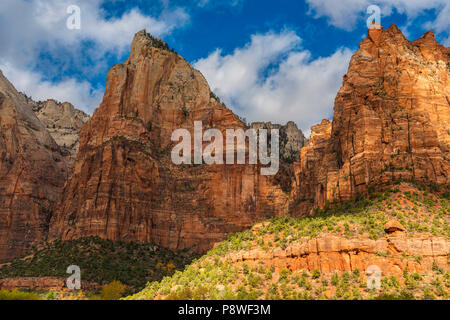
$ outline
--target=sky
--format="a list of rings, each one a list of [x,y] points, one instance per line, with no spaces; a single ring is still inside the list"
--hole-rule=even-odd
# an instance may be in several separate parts
[[[444,0],[200,0],[0,0],[0,69],[16,88],[36,100],[53,99],[70,102],[80,109],[90,114],[100,105],[104,91],[107,71],[113,65],[124,61],[128,56],[133,35],[144,28],[153,35],[162,39],[204,74],[212,90],[236,113],[251,122],[270,121],[284,124],[293,120],[308,135],[311,126],[326,118],[332,119],[334,101],[351,57],[361,40],[367,36],[367,21],[375,12],[367,12],[369,6],[376,5],[380,10],[380,22],[386,28],[395,23],[411,41],[420,38],[427,30],[434,29],[438,42],[450,47],[450,0]],[[80,28],[68,28],[67,22],[75,23],[73,5],[79,8]]]

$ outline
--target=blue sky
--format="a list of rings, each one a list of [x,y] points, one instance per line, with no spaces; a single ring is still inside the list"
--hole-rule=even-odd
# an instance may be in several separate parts
[[[70,102],[90,114],[98,106],[103,94],[107,70],[113,65],[127,59],[133,34],[143,28],[164,40],[203,73],[213,89],[235,112],[251,121],[272,121],[284,123],[293,119],[306,133],[316,122],[332,116],[333,102],[347,68],[351,55],[367,32],[366,21],[369,16],[366,11],[369,5],[376,4],[381,8],[381,23],[385,28],[395,22],[410,40],[418,39],[426,30],[434,29],[439,42],[449,47],[450,0],[380,0],[376,1],[360,0],[277,0],[113,0],[1,0],[0,5],[0,68],[18,89],[37,99],[53,98]],[[66,28],[67,7],[72,4],[81,7],[81,30],[70,30]]]

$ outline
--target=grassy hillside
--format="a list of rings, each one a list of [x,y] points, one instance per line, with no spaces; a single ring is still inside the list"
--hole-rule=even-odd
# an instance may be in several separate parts
[[[382,288],[378,290],[368,290],[364,269],[344,272],[323,274],[320,270],[291,270],[287,268],[279,270],[266,261],[257,261],[253,264],[233,263],[229,257],[239,252],[253,250],[270,251],[287,248],[291,243],[317,238],[326,234],[332,234],[345,238],[359,238],[378,239],[386,235],[384,226],[390,219],[395,219],[401,223],[406,230],[406,236],[411,238],[421,235],[450,239],[450,201],[448,192],[432,192],[424,187],[417,187],[407,182],[379,193],[371,193],[368,199],[353,200],[338,206],[329,205],[323,210],[316,212],[315,216],[302,219],[286,218],[276,218],[256,226],[250,230],[233,235],[226,241],[222,242],[200,259],[195,261],[182,272],[176,272],[172,277],[165,277],[162,281],[149,283],[144,290],[128,299],[447,299],[450,281],[449,265],[440,265],[433,263],[433,270],[425,274],[412,273],[405,269],[401,276],[382,277]],[[413,259],[418,262],[422,257],[404,256],[400,259]],[[379,252],[380,257],[388,256],[390,252]]]
[[[66,270],[69,265],[78,265],[81,270],[82,280],[105,284],[117,280],[134,289],[142,289],[148,281],[161,280],[164,276],[171,275],[177,270],[183,269],[186,264],[190,263],[193,257],[186,252],[176,252],[151,244],[128,243],[122,242],[114,242],[97,238],[86,238],[78,240],[66,242],[57,241],[35,249],[24,257],[15,260],[10,263],[0,266],[0,278],[52,276],[57,277],[68,277]]]

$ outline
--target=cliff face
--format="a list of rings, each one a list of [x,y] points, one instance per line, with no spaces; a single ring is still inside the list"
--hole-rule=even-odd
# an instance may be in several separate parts
[[[202,121],[204,128],[230,129],[245,128],[244,124],[228,109],[214,98],[204,77],[177,54],[169,50],[164,43],[141,31],[134,38],[129,59],[113,67],[108,73],[106,90],[102,104],[82,130],[79,153],[75,165],[73,175],[55,209],[50,228],[50,239],[58,238],[65,240],[93,236],[114,240],[154,242],[172,249],[195,248],[198,252],[210,248],[214,242],[225,238],[228,234],[245,228],[267,216],[287,212],[288,196],[268,178],[260,175],[259,166],[219,165],[173,165],[170,158],[172,131],[183,127],[193,133],[193,121]]]
[[[67,177],[68,173],[66,164],[58,146],[33,112],[25,97],[16,90],[0,71],[0,263],[23,253],[32,246],[45,238],[51,214],[51,208],[59,196]]]
[[[296,187],[295,194],[298,204],[295,213],[302,214],[308,212],[314,206],[322,206],[328,201],[349,199],[357,194],[366,192],[369,185],[378,185],[397,179],[414,180],[421,183],[449,184],[450,180],[450,87],[449,83],[450,71],[450,50],[437,43],[432,32],[426,33],[420,40],[409,42],[397,27],[394,25],[387,30],[369,29],[369,36],[360,43],[360,48],[354,55],[335,102],[333,123],[324,122],[313,129],[313,135],[310,142],[302,151],[301,161],[296,164]]]
[[[89,115],[77,109],[71,104],[67,102],[59,103],[54,100],[48,100],[41,103],[37,103],[33,105],[33,109],[41,122],[46,128],[60,148],[66,160],[69,167],[72,168],[78,152],[80,135],[81,129],[86,122],[90,119]]]
[[[274,129],[278,129],[280,134],[280,156],[281,160],[292,162],[300,160],[300,151],[307,141],[304,135],[294,122],[290,121],[285,125],[273,124],[270,122],[265,123],[261,122],[252,123],[250,127],[256,130],[263,129],[270,130]]]
[[[396,26],[385,30],[372,29],[353,57],[335,102],[333,123],[326,120],[312,128],[311,137],[307,144],[303,135],[293,122],[283,126],[266,123],[254,123],[253,128],[280,129],[281,165],[279,173],[274,177],[262,176],[258,165],[173,165],[169,154],[174,144],[171,140],[173,130],[187,128],[193,136],[194,121],[202,121],[204,129],[248,129],[243,122],[215,98],[203,76],[164,43],[142,31],[135,35],[129,59],[109,70],[103,102],[91,119],[68,104],[59,104],[52,100],[31,104],[1,74],[0,81],[0,180],[0,261],[21,253],[35,243],[48,238],[67,240],[93,236],[114,240],[153,242],[172,249],[194,248],[200,253],[230,234],[247,228],[255,222],[275,215],[303,215],[329,201],[349,199],[368,190],[369,186],[382,185],[396,179],[409,179],[424,183],[449,184],[450,178],[449,149],[450,145],[449,50],[438,44],[431,32],[414,42],[407,41]],[[77,161],[78,133],[81,129]],[[59,196],[69,174],[70,179]]]

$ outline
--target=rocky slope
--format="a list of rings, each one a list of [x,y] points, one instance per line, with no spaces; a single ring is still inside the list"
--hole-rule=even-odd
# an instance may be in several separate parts
[[[347,299],[447,299],[450,285],[450,271],[448,262],[450,193],[436,194],[421,190],[409,183],[404,183],[379,193],[372,193],[369,200],[353,201],[320,211],[312,218],[280,218],[257,224],[250,230],[232,236],[181,272],[160,282],[151,283],[142,291],[128,299]],[[376,270],[380,287],[374,290],[369,288],[371,269]]]
[[[0,71],[0,262],[5,261],[26,251],[32,245],[45,239],[51,214],[51,208],[58,198],[68,176],[68,170],[60,149],[46,129],[36,116],[24,96],[18,92]]]
[[[55,141],[61,149],[69,167],[72,168],[79,148],[80,133],[83,126],[90,118],[90,116],[80,110],[76,109],[73,105],[67,102],[61,103],[54,100],[46,100],[48,101],[33,104],[33,109],[41,122],[47,129]]]
[[[193,121],[202,121],[204,128],[228,129],[247,128],[229,109],[216,100],[203,76],[180,56],[168,49],[165,43],[141,31],[135,37],[132,44],[130,56],[124,63],[114,66],[108,73],[106,90],[103,101],[81,133],[80,150],[75,164],[73,176],[57,205],[51,222],[50,239],[69,240],[93,235],[112,240],[152,242],[174,249],[193,248],[198,251],[203,251],[211,247],[214,242],[225,238],[228,234],[245,229],[253,223],[266,217],[287,212],[288,208],[288,195],[270,178],[260,175],[260,168],[256,166],[226,165],[193,165],[173,166],[170,157],[172,131],[183,127],[193,133]]]
[[[0,279],[5,279],[4,283],[0,280],[0,290],[4,284],[9,289],[13,288],[13,279],[20,278],[21,288],[25,288],[26,284],[34,285],[36,278],[46,278],[67,279],[67,268],[75,262],[80,268],[82,280],[105,285],[115,280],[119,281],[135,291],[142,290],[148,281],[160,281],[163,277],[172,275],[176,270],[183,270],[196,256],[180,251],[174,252],[151,243],[144,244],[124,242],[116,242],[94,238],[85,238],[72,241],[47,243],[38,246],[27,255],[12,260],[0,266]],[[37,282],[44,286],[45,282]],[[33,285],[28,288],[33,290]]]
[[[329,201],[350,199],[358,194],[365,193],[369,186],[383,185],[397,179],[412,180],[423,183],[444,185],[450,183],[450,84],[450,50],[437,43],[431,30],[420,39],[412,42],[407,40],[398,28],[394,25],[386,30],[380,29],[371,29],[367,38],[360,43],[360,47],[351,60],[349,68],[335,102],[333,123],[325,121],[313,128],[310,142],[302,151],[301,161],[295,164],[296,175],[294,196],[297,205],[293,213],[301,215],[310,212],[313,207],[322,207]]]

